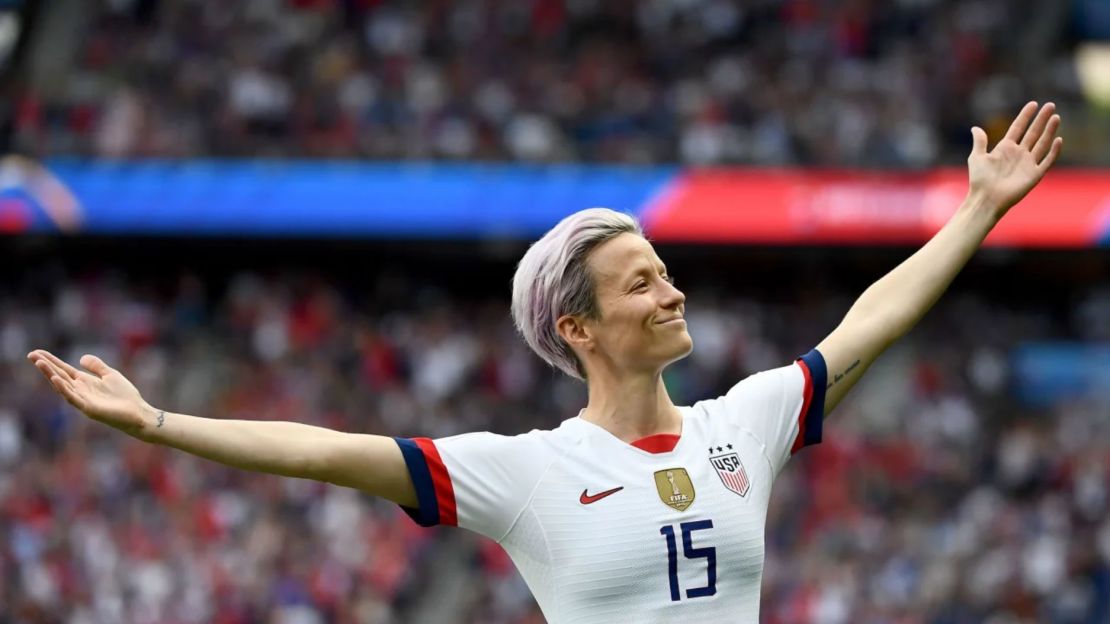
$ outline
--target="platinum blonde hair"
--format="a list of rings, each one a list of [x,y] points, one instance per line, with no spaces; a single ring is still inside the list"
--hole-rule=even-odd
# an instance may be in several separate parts
[[[565,315],[579,315],[593,319],[598,317],[599,310],[595,293],[595,284],[586,262],[588,254],[599,245],[623,233],[644,236],[639,222],[630,215],[604,208],[592,208],[577,212],[563,219],[540,239],[531,245],[519,263],[513,279],[511,311],[515,325],[531,349],[550,365],[577,379],[585,380],[585,369],[573,351],[556,331],[556,320]]]

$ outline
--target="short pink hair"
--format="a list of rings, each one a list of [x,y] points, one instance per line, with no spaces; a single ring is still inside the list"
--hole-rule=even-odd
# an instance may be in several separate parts
[[[531,246],[520,261],[514,276],[511,310],[515,325],[531,349],[550,365],[577,379],[585,380],[585,370],[573,351],[556,331],[556,320],[565,315],[578,315],[597,319],[598,311],[594,280],[587,269],[586,257],[597,246],[623,233],[644,236],[639,222],[631,215],[604,208],[592,208],[577,212],[565,218]]]

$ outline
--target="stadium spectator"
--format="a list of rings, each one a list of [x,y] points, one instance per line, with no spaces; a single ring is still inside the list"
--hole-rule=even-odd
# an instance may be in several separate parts
[[[6,294],[0,324],[0,620],[90,622],[378,622],[411,621],[415,598],[450,570],[444,542],[459,542],[475,573],[451,604],[471,614],[460,621],[524,624],[542,621],[526,588],[498,547],[455,532],[425,532],[394,508],[340,488],[241,472],[140,443],[70,416],[22,359],[32,344],[68,345],[63,354],[95,350],[121,364],[154,400],[235,418],[290,419],[346,430],[441,435],[480,428],[509,433],[550,426],[581,401],[580,388],[548,372],[518,344],[503,303],[438,295],[404,281],[391,283],[399,299],[426,303],[386,313],[373,312],[348,283],[325,276],[236,274],[225,289],[188,274],[162,296],[152,296],[152,285],[107,273],[91,278],[38,270]],[[1011,395],[1004,349],[1016,342],[1076,335],[1083,317],[1068,318],[1032,301],[1022,309],[964,294],[939,307],[842,407],[835,432],[778,480],[768,523],[763,616],[769,623],[886,621],[1095,622],[1110,618],[1110,524],[1107,520],[1110,435],[1105,404],[1074,399],[1044,412],[1027,409]],[[797,326],[826,326],[837,311],[803,303],[805,296],[772,304],[695,292],[689,318],[695,341],[718,344],[674,366],[669,381],[680,401],[723,390],[728,382],[799,351]],[[420,381],[428,369],[456,371],[430,395]],[[1110,314],[1096,288],[1083,297],[1092,313]]]
[[[643,0],[629,3],[576,0],[394,2],[271,1],[240,3],[153,0],[103,2],[75,14],[74,62],[65,76],[54,76],[24,93],[16,126],[16,146],[33,156],[77,153],[115,158],[216,156],[558,161],[725,163],[912,168],[963,163],[969,146],[965,128],[981,124],[996,141],[1005,131],[1013,111],[1028,98],[1055,101],[1066,118],[1070,162],[1108,163],[1102,144],[1083,137],[1106,135],[1103,117],[1084,100],[1071,57],[1074,41],[1099,21],[1069,29],[1068,3],[992,0],[891,2],[796,0]]]

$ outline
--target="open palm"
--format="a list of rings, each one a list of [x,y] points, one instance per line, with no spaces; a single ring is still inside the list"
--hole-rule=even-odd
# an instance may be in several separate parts
[[[996,217],[1000,218],[1035,187],[1055,161],[1062,148],[1063,139],[1055,136],[1060,124],[1060,116],[1055,114],[1055,105],[1050,102],[1038,110],[1037,102],[1030,102],[1025,106],[1012,123],[1006,135],[991,151],[987,151],[988,142],[986,133],[979,127],[972,128],[973,148],[968,160],[970,192],[984,199],[990,208],[997,211]]]
[[[136,436],[143,428],[143,410],[148,406],[136,388],[128,379],[95,356],[85,354],[79,362],[88,372],[79,370],[46,350],[37,350],[28,354],[28,358],[49,381],[54,389],[68,402],[91,418]]]

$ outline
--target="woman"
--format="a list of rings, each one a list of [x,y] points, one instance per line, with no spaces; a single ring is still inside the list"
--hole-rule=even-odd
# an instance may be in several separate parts
[[[147,442],[167,445],[232,466],[354,487],[401,504],[419,523],[459,525],[499,541],[511,555],[551,622],[606,622],[757,621],[766,512],[773,480],[794,452],[821,439],[822,421],[879,355],[927,312],[1001,217],[1041,179],[1060,153],[1059,120],[1051,103],[1041,108],[1031,101],[1018,115],[1004,139],[989,153],[985,132],[973,128],[969,194],[949,222],[928,244],[867,290],[827,338],[795,363],[749,377],[718,398],[679,408],[670,401],[660,375],[665,367],[692,351],[684,317],[685,299],[632,218],[604,209],[586,210],[566,218],[526,252],[513,279],[512,315],[527,344],[548,363],[588,384],[588,405],[557,428],[510,437],[477,432],[434,441],[348,434],[294,423],[215,420],[165,412],[148,405],[131,383],[93,355],[82,356],[83,372],[42,350],[28,356],[64,398],[88,416]]]

